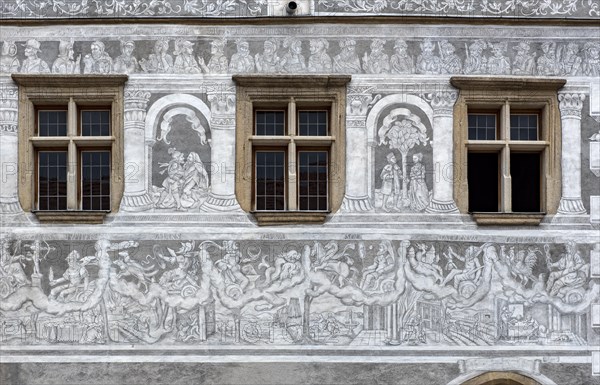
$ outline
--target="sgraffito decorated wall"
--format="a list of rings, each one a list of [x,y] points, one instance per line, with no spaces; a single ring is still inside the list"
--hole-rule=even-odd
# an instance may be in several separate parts
[[[459,384],[489,370],[522,373],[542,384],[599,384],[600,300],[600,146],[600,45],[597,26],[469,24],[468,17],[593,20],[599,12],[597,1],[527,2],[329,1],[299,2],[299,14],[315,16],[312,22],[244,23],[240,17],[284,16],[283,3],[268,1],[219,2],[165,1],[123,3],[14,1],[1,4],[0,16],[10,22],[1,28],[0,87],[0,142],[2,154],[0,294],[0,350],[4,364],[55,363],[53,374],[80,356],[92,362],[167,362],[165,355],[176,362],[220,362],[224,374],[204,383],[301,383],[284,376],[235,379],[227,369],[233,362],[259,362],[267,355],[273,362],[360,363],[393,363],[414,373],[431,368],[427,375],[379,378],[380,383]],[[561,173],[561,186],[568,186],[556,215],[547,215],[539,226],[478,226],[468,213],[460,213],[454,203],[453,110],[459,91],[450,85],[451,75],[564,78],[567,84],[557,92],[561,118],[575,120],[580,141],[561,148],[562,160],[575,164],[574,173]],[[341,210],[329,215],[324,224],[262,227],[237,204],[235,188],[236,150],[236,87],[231,75],[238,74],[352,74],[346,97],[346,173],[336,179],[346,187]],[[18,143],[18,87],[10,75],[15,74],[128,74],[124,95],[124,195],[119,209],[98,225],[40,225],[33,213],[22,211],[18,196]],[[465,19],[451,24],[368,23],[354,26],[352,19],[368,15],[437,17],[443,14]],[[111,23],[112,18],[236,19],[231,25]],[[7,365],[2,374],[15,383],[43,383]],[[340,383],[334,366],[327,380],[298,376],[302,383]],[[101,20],[94,24],[71,23],[72,19],[90,17]],[[117,383],[106,373],[93,383]],[[347,17],[341,22],[327,24],[327,15]],[[373,377],[357,377],[363,383],[376,383]],[[16,26],[14,20],[28,21],[28,25]]]

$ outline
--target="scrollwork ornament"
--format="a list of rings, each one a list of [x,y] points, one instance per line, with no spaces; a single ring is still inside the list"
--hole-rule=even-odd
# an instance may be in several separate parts
[[[512,16],[545,17],[552,16],[556,17],[573,16],[596,16],[600,13],[598,0],[545,0],[521,1],[509,1],[501,2],[489,0],[443,0],[439,1],[421,0],[396,0],[392,1],[378,0],[319,0],[319,6],[323,11],[332,12],[342,12],[359,14],[372,13],[380,13],[410,15],[410,14],[443,15],[473,16],[474,14],[484,16]]]
[[[98,17],[107,18],[130,17],[173,16],[195,16],[224,17],[231,16],[238,17],[242,14],[249,16],[260,16],[266,9],[266,0],[257,0],[240,2],[233,0],[214,1],[182,0],[137,0],[133,1],[115,0],[82,0],[69,2],[59,1],[14,0],[3,2],[0,8],[0,16],[20,18],[63,17]]]

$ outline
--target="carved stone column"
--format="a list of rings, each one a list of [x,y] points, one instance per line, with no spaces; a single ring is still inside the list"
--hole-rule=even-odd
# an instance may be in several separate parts
[[[368,163],[367,159],[368,151],[368,145],[366,121],[368,107],[373,98],[369,92],[371,87],[349,87],[347,98],[346,129],[346,158],[345,195],[342,205],[342,211],[349,212],[362,212],[373,210],[368,194]]]
[[[432,213],[459,213],[453,197],[453,107],[457,98],[458,93],[454,91],[440,91],[432,95],[431,105],[433,109],[433,120],[432,124],[433,132],[433,165],[434,169],[433,192],[433,197],[426,211]]]
[[[121,205],[121,209],[125,211],[143,211],[152,208],[152,200],[149,194],[149,188],[148,179],[146,175],[146,163],[149,159],[146,153],[145,136],[145,124],[147,104],[152,94],[132,87],[125,88],[124,109],[124,193]]]
[[[208,88],[208,98],[211,110],[211,120],[210,124],[211,130],[211,192],[208,198],[201,207],[201,211],[236,211],[241,210],[235,195],[235,170],[236,164],[235,151],[235,87],[220,84]]]
[[[558,214],[577,215],[583,215],[587,213],[581,198],[581,112],[585,95],[580,93],[559,93],[558,97],[561,116],[562,132],[562,154],[561,158],[562,176],[562,194],[558,210]]]
[[[14,214],[23,212],[18,200],[18,138],[17,134],[18,118],[18,88],[12,85],[6,84],[0,84],[0,147],[2,151],[0,163],[0,214]]]

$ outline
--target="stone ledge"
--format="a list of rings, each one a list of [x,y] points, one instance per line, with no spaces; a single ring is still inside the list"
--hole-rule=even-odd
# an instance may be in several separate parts
[[[11,77],[18,85],[29,87],[41,86],[46,87],[50,86],[63,88],[72,87],[97,87],[116,86],[123,85],[128,79],[128,75],[122,74],[110,74],[104,75],[82,74],[69,75],[49,74],[12,74]],[[95,92],[92,89],[91,93]]]
[[[538,226],[544,218],[546,214],[544,213],[472,213],[472,219],[479,225],[485,226],[489,225],[508,226]]]
[[[328,216],[329,212],[310,212],[288,211],[282,212],[252,212],[259,226],[286,225],[309,224],[323,224]]]
[[[110,211],[33,211],[32,213],[36,216],[40,223],[45,224],[103,224],[105,216]]]
[[[271,88],[275,87],[298,88],[325,87],[334,87],[345,86],[351,79],[352,75],[335,75],[313,74],[286,75],[276,74],[264,74],[248,75],[234,74],[232,78],[238,86],[270,87]],[[265,93],[269,93],[268,89]]]
[[[481,75],[471,76],[452,76],[449,81],[453,86],[459,89],[488,90],[516,90],[529,89],[551,91],[556,91],[566,84],[566,79],[542,77],[527,77],[505,76],[479,76]]]

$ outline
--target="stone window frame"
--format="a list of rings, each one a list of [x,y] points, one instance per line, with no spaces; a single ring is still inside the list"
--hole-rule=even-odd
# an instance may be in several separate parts
[[[546,215],[556,215],[561,195],[561,120],[557,92],[566,83],[566,79],[546,78],[490,77],[472,76],[456,76],[450,78],[450,83],[460,91],[453,110],[454,120],[453,135],[455,164],[454,179],[454,199],[460,213],[468,213],[468,183],[467,176],[468,168],[467,159],[469,148],[478,148],[488,145],[491,149],[496,147],[494,143],[480,144],[468,140],[468,112],[470,106],[480,110],[488,108],[500,109],[501,120],[506,120],[505,127],[509,122],[510,106],[520,109],[534,109],[540,112],[540,125],[543,130],[538,144],[525,143],[521,144],[506,140],[499,140],[504,146],[517,147],[523,150],[539,151],[542,155],[541,178],[541,213],[514,213],[504,209],[510,206],[511,195],[509,170],[505,155],[500,162],[500,198],[502,211],[495,213],[473,213],[472,218],[479,225],[539,225]]]
[[[346,88],[351,79],[351,75],[235,75],[231,78],[236,82],[236,182],[235,187],[236,197],[242,209],[254,215],[259,225],[273,225],[323,223],[329,214],[337,211],[341,206],[345,191],[345,166],[346,156],[345,139],[346,111]],[[292,100],[301,106],[305,104],[318,108],[323,107],[328,109],[330,114],[329,136],[320,143],[313,144],[329,147],[329,211],[300,211],[262,212],[254,210],[253,185],[253,148],[259,145],[264,146],[268,143],[253,137],[254,129],[254,112],[256,108],[264,107],[270,103],[287,106]],[[293,171],[288,170],[288,177],[296,176]]]
[[[34,213],[41,223],[102,223],[108,211],[84,211],[79,209],[80,205],[77,189],[79,177],[74,184],[68,174],[67,191],[67,210],[53,211],[38,211],[35,206],[36,198],[35,179],[36,155],[39,149],[49,146],[58,146],[68,148],[69,163],[73,164],[73,154],[78,154],[78,147],[83,146],[89,147],[100,146],[111,149],[111,197],[110,212],[118,212],[124,189],[124,139],[123,135],[124,127],[123,111],[124,101],[124,85],[128,78],[128,75],[65,75],[13,74],[12,79],[19,85],[18,147],[19,170],[18,195],[22,210]],[[111,136],[95,140],[71,135],[77,124],[79,107],[110,106],[111,116]],[[38,106],[66,106],[67,114],[68,136],[63,138],[49,137],[40,138],[36,136],[36,115]],[[74,171],[69,164],[68,173]]]

